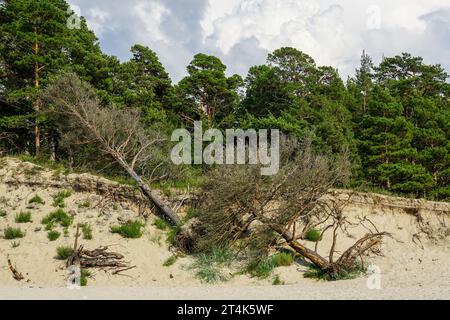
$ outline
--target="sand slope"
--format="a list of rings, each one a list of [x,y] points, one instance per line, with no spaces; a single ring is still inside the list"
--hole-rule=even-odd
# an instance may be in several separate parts
[[[370,258],[370,262],[381,270],[381,290],[370,290],[367,285],[368,277],[351,280],[328,283],[303,278],[307,266],[300,264],[276,269],[276,273],[285,282],[286,286],[271,286],[271,279],[257,280],[244,275],[235,277],[231,281],[215,286],[202,284],[188,267],[193,262],[191,257],[180,258],[173,266],[164,267],[163,262],[173,254],[165,241],[166,234],[153,225],[154,215],[149,215],[143,238],[130,240],[110,232],[110,227],[128,219],[137,219],[149,213],[139,209],[140,196],[133,188],[120,185],[95,176],[73,174],[66,176],[55,171],[36,169],[34,165],[11,159],[0,159],[0,210],[5,209],[8,216],[0,218],[0,299],[20,298],[31,299],[84,299],[122,299],[126,298],[139,299],[303,299],[389,299],[450,298],[450,244],[449,240],[450,214],[449,204],[407,200],[376,195],[359,194],[347,209],[346,214],[351,219],[367,215],[382,230],[391,232],[395,238],[385,240],[382,249],[384,256]],[[93,229],[93,240],[80,240],[86,248],[91,249],[107,244],[111,249],[124,255],[126,260],[137,267],[120,275],[113,276],[103,271],[94,271],[87,288],[75,291],[66,289],[66,272],[64,263],[55,259],[57,246],[72,245],[75,231],[74,226],[77,222],[90,224]],[[70,227],[68,237],[62,236],[54,242],[49,241],[40,219],[55,209],[52,198],[58,191],[72,188],[72,194],[66,201],[65,211],[74,215],[75,223]],[[8,226],[19,227],[27,233],[23,239],[15,241],[21,244],[13,249],[13,241],[3,239],[3,230]],[[368,230],[359,227],[349,230],[349,236],[341,235],[338,250],[342,251]],[[7,265],[7,255],[25,276],[25,281],[18,282],[13,279]],[[18,224],[14,222],[14,216],[22,211],[32,212],[32,223]],[[46,200],[44,205],[28,205],[29,200],[36,194]],[[325,255],[330,239],[325,238],[320,244],[319,252]],[[79,208],[80,204],[87,201],[91,203],[90,208]],[[335,196],[345,198],[345,192],[338,191]],[[419,226],[418,217],[424,222]]]

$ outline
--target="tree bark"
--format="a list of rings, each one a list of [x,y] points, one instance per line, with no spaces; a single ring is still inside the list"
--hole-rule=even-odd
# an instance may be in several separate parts
[[[40,156],[41,145],[40,144],[40,126],[39,122],[40,104],[41,104],[38,92],[36,92],[36,96],[35,100],[33,104],[33,108],[35,113],[35,124],[34,128],[35,142],[35,156],[38,157]],[[40,87],[40,67],[38,62],[36,61],[34,71],[34,83],[36,91],[38,91]],[[38,34],[36,29],[34,30],[35,36],[35,42],[33,50],[35,56],[38,56],[39,52]]]
[[[145,196],[156,206],[158,210],[175,224],[178,225],[181,223],[179,216],[169,207],[156,195],[154,193],[151,189],[133,169],[133,168],[120,157],[115,157],[118,162],[137,183],[140,189]]]

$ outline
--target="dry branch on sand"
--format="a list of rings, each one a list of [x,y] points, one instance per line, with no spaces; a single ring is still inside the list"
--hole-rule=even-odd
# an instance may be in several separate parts
[[[73,143],[84,144],[89,143],[98,148],[101,152],[120,166],[137,184],[142,192],[155,206],[166,217],[176,224],[180,224],[180,219],[177,214],[156,195],[138,172],[153,172],[154,168],[147,167],[151,159],[155,158],[154,150],[157,144],[164,140],[156,130],[149,131],[142,126],[139,111],[135,109],[128,109],[124,110],[111,107],[102,107],[94,91],[91,86],[83,82],[75,74],[66,74],[48,87],[44,95],[44,100],[48,105],[48,113],[65,120],[57,122],[61,124],[60,130],[65,137]]]
[[[24,279],[24,277],[17,269],[12,263],[10,258],[8,257],[7,259],[9,268],[12,273],[13,278],[18,281],[20,281]]]
[[[113,273],[111,274],[118,274],[121,272],[135,268],[135,266],[130,266],[129,263],[123,261],[124,257],[122,254],[117,253],[108,251],[110,249],[106,246],[102,246],[94,250],[87,250],[82,246],[78,246],[78,237],[80,236],[79,229],[80,226],[78,224],[73,249],[74,249],[73,253],[66,262],[66,267],[77,266],[83,269],[90,268],[94,268],[107,269]]]

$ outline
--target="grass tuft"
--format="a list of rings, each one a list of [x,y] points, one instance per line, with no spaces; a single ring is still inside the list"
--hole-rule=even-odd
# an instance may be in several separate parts
[[[229,276],[225,275],[223,269],[225,267],[230,267],[234,257],[234,253],[227,247],[221,248],[214,248],[208,253],[204,253],[197,255],[196,260],[191,266],[190,268],[195,270],[195,276],[204,282],[209,283],[215,283],[229,280]]]
[[[176,256],[172,256],[170,257],[164,261],[163,266],[168,267],[173,265],[177,261],[177,257]]]
[[[17,216],[16,214],[15,221],[17,223],[27,223],[31,222],[31,213],[29,212],[20,212]]]
[[[255,263],[251,264],[247,267],[247,271],[251,276],[256,277],[261,279],[265,279],[269,277],[272,273],[275,268],[283,266],[288,266],[292,265],[295,261],[295,257],[293,253],[289,252],[278,252],[262,261]]]
[[[90,271],[85,269],[82,269],[81,271],[80,286],[87,286],[88,280],[88,279],[91,275]]]
[[[74,251],[73,248],[66,246],[62,246],[57,248],[57,259],[60,260],[66,260],[72,255]]]
[[[122,237],[127,238],[135,239],[141,237],[143,233],[141,229],[144,225],[141,222],[137,221],[130,221],[120,226],[112,226],[111,228],[111,232],[114,233],[120,234]]]
[[[286,283],[280,279],[279,275],[277,275],[273,278],[272,285],[278,286],[276,285],[283,285]]]
[[[7,214],[6,210],[0,209],[0,217],[6,217],[7,215]]]
[[[53,196],[54,203],[53,201],[53,206],[55,207],[64,208],[65,206],[65,199],[71,196],[71,192],[67,190],[66,190],[59,192]]]
[[[19,238],[23,238],[25,235],[23,231],[19,228],[17,228],[7,227],[4,231],[4,238],[8,240],[11,240]]]
[[[166,230],[170,227],[170,223],[165,220],[161,218],[157,218],[154,223],[157,229],[162,230]]]
[[[57,231],[53,230],[49,231],[47,235],[49,240],[51,241],[55,241],[60,237],[61,233]]]
[[[68,215],[64,210],[60,209],[57,210],[51,213],[42,219],[42,224],[46,225],[47,226],[51,225],[50,230],[54,223],[58,223],[62,226],[65,227],[69,227],[72,223],[73,222],[73,218]]]
[[[93,240],[92,229],[90,225],[86,223],[81,225],[82,235],[83,233],[83,239],[88,240]]]
[[[30,198],[29,204],[45,204],[45,202],[39,195],[35,195],[31,200]]]

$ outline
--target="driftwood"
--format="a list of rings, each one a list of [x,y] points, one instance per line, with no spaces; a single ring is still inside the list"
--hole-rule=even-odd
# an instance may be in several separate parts
[[[13,278],[17,281],[20,281],[24,279],[24,277],[13,265],[9,257],[8,258],[8,264],[9,268],[12,273]]]
[[[122,254],[114,252],[110,252],[108,246],[103,246],[93,250],[89,250],[85,249],[82,245],[78,246],[78,238],[80,235],[79,230],[79,226],[78,224],[74,244],[74,249],[73,254],[69,258],[66,263],[66,267],[77,266],[81,268],[108,268],[114,275],[127,270],[137,267],[135,266],[130,267],[128,263],[123,261],[124,257]]]

